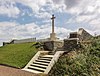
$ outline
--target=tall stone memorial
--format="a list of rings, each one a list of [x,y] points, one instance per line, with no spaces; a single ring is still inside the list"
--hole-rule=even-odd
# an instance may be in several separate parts
[[[60,39],[56,37],[55,29],[54,26],[55,28],[54,21],[55,17],[56,18],[53,14],[51,19],[52,23],[52,33],[51,31],[49,40],[44,42],[44,50],[48,50],[53,51],[60,47],[62,47],[63,43],[63,42],[59,40]]]
[[[50,35],[50,40],[54,41],[55,39],[56,41],[56,33],[54,31],[54,20],[56,17],[55,18],[53,14],[51,19],[52,21],[52,33]]]

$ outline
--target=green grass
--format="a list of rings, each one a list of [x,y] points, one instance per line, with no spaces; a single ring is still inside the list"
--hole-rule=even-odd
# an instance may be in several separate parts
[[[30,47],[35,43],[24,43],[20,44],[11,44],[1,47],[0,48],[0,64],[8,65],[11,66],[19,68],[23,68],[30,60],[35,54],[37,51],[38,50],[34,47]]]

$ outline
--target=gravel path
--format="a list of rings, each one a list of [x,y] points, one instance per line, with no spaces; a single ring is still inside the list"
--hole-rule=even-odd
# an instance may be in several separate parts
[[[29,72],[24,71],[20,69],[10,68],[12,67],[1,66],[0,64],[0,76],[39,76],[41,75],[37,75]]]

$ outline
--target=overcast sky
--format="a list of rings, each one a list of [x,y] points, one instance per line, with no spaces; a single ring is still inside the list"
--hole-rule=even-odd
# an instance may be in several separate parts
[[[34,37],[41,38],[45,38],[49,37],[49,35],[51,31],[51,21],[50,19],[52,14],[55,14],[56,17],[55,22],[55,32],[56,32],[58,37],[62,38],[66,38],[69,32],[75,31],[79,28],[81,27],[85,29],[90,33],[93,35],[94,33],[99,34],[100,34],[100,0],[0,0],[0,44],[5,41],[9,41],[12,39],[16,39],[29,38]]]

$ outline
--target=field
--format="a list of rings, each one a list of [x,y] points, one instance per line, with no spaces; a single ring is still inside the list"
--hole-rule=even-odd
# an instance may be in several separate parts
[[[31,46],[35,43],[23,43],[21,44],[11,44],[1,47],[0,48],[0,64],[11,66],[18,68],[23,68],[30,60],[35,54],[37,51],[37,50],[34,45],[33,47]]]

